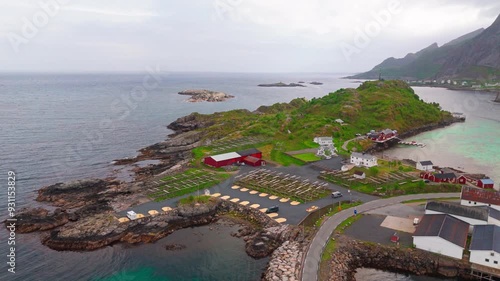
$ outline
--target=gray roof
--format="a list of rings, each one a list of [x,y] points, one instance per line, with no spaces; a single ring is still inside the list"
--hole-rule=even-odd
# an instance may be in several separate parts
[[[469,224],[451,216],[444,214],[439,214],[437,215],[425,215],[419,223],[413,236],[438,236],[448,241],[461,247],[465,248],[468,232]]]
[[[430,161],[420,161],[419,163],[423,166],[433,165],[434,164]]]
[[[248,156],[252,154],[260,153],[261,151],[257,150],[259,149],[254,148],[250,148],[250,149],[243,150],[235,152],[242,156]]]
[[[452,179],[456,178],[456,175],[453,173],[446,173],[440,174],[442,173],[438,173],[433,175],[438,179]]]
[[[352,152],[351,156],[359,158],[369,160],[371,160],[376,157],[370,154],[360,153],[356,152]]]
[[[500,226],[492,225],[479,225],[474,227],[472,238],[470,246],[470,250],[479,250],[494,251],[500,254]]]
[[[498,220],[500,220],[500,210],[494,209],[496,208],[488,207],[488,216]]]
[[[426,210],[430,210],[448,214],[465,217],[480,220],[487,221],[488,217],[488,212],[486,209],[478,207],[469,207],[454,203],[444,202],[431,201],[426,204]]]

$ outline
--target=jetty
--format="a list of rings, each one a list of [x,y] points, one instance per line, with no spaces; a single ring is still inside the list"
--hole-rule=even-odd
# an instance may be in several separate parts
[[[426,144],[417,142],[415,141],[399,141],[398,144],[407,145],[416,146],[422,148],[426,146]]]

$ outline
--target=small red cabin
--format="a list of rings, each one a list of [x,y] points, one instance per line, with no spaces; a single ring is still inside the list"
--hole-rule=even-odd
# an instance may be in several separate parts
[[[489,189],[493,189],[494,185],[494,183],[492,179],[486,178],[485,179],[481,179],[477,181],[477,186],[481,188]]]
[[[467,180],[467,178],[463,175],[461,175],[457,177],[455,181],[455,183],[460,184],[466,184]]]
[[[253,166],[265,166],[266,164],[267,163],[263,160],[252,156],[248,156],[244,158],[243,161],[245,164]]]

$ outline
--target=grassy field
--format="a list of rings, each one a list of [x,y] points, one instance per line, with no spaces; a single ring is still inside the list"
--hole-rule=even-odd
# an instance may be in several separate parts
[[[314,162],[320,160],[321,160],[321,158],[317,156],[313,153],[301,153],[303,154],[297,154],[292,156],[295,158],[297,158],[302,161],[307,162]]]

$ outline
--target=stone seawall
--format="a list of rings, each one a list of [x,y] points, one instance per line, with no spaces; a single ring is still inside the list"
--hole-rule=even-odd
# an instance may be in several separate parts
[[[352,240],[347,237],[338,237],[338,249],[334,252],[330,264],[329,281],[351,281],[355,280],[354,275],[357,268],[365,267],[408,274],[432,276],[444,278],[460,278],[460,280],[476,280],[469,275],[470,271],[470,266],[468,262],[449,258],[417,249],[400,248]]]

